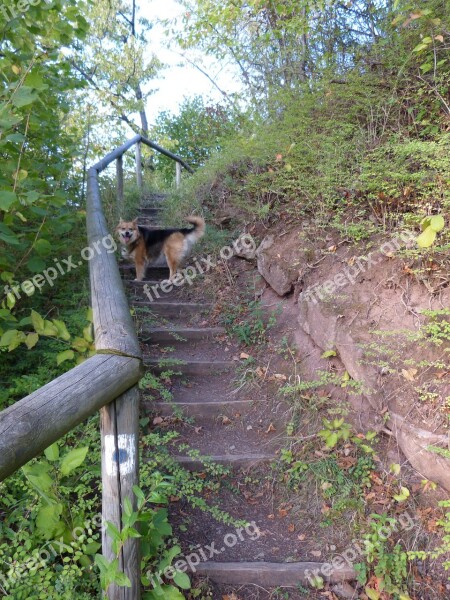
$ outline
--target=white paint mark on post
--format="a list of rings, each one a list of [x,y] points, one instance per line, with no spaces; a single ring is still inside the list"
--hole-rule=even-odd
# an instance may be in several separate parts
[[[117,476],[118,472],[118,466],[120,463],[120,474],[125,475],[133,471],[135,466],[135,434],[119,434],[118,439],[118,448],[116,448],[114,435],[106,435],[104,439],[105,447],[105,454],[106,472],[108,476]]]

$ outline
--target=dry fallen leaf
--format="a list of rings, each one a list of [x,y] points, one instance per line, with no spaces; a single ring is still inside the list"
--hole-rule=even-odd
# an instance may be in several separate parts
[[[298,540],[300,541],[304,541],[306,537],[306,535],[304,534],[299,534],[297,537]]]
[[[417,374],[418,370],[414,368],[413,368],[406,370],[407,369],[402,369],[402,371],[401,371],[404,378],[411,382],[415,380],[415,375]]]
[[[240,355],[240,359],[249,359],[250,357],[250,355],[244,352],[241,352]]]
[[[293,533],[295,530],[295,525],[292,523],[291,522],[288,526],[288,532]]]
[[[315,557],[320,557],[322,553],[319,549],[318,551],[310,551],[310,554]]]
[[[163,423],[164,419],[161,417],[155,417],[153,420],[153,424],[156,425]]]
[[[267,430],[266,429],[266,433],[270,433],[271,432],[276,431],[276,430],[273,424],[271,422]]]
[[[271,520],[274,520],[275,519],[275,515],[273,514],[269,514],[267,518]]]
[[[228,417],[224,415],[223,415],[220,417],[223,425],[227,425],[231,423],[231,419]]]
[[[286,375],[277,373],[273,375],[274,378],[279,380],[286,381],[287,379]]]

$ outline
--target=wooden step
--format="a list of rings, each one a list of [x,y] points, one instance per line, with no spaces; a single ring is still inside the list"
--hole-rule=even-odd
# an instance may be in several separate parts
[[[162,206],[147,206],[149,207],[145,207],[138,209],[138,214],[142,215],[143,216],[151,216],[162,212],[163,209]]]
[[[262,453],[258,454],[241,454],[219,455],[214,455],[208,456],[208,459],[216,463],[235,468],[241,468],[245,469],[253,467],[259,464],[273,461],[278,457],[274,454],[270,453]],[[193,471],[204,471],[204,462],[200,459],[192,458],[188,456],[173,456],[174,460],[185,467],[187,469]]]
[[[188,417],[198,417],[215,418],[221,415],[233,415],[237,413],[244,414],[248,412],[252,405],[252,400],[218,401],[186,402],[174,400],[172,403],[146,401],[144,396],[144,407],[163,416],[171,416],[177,408],[181,409],[184,415]]]
[[[196,567],[196,574],[205,576],[217,583],[233,585],[244,585],[251,584],[260,586],[267,589],[277,587],[295,587],[299,584],[312,584],[312,577],[319,575],[325,581],[332,583],[355,580],[357,576],[356,571],[342,560],[341,568],[333,569],[331,564],[327,563],[307,562],[278,563],[260,562],[200,562]]]
[[[179,317],[189,317],[193,315],[199,315],[204,314],[211,310],[212,305],[210,304],[187,303],[175,302],[156,302],[133,300],[129,304],[136,307],[146,307],[154,314],[164,318]]]
[[[133,279],[131,280],[123,280],[123,283],[125,287],[135,290],[142,290],[142,289],[146,284],[150,287],[153,285],[160,285],[161,281],[159,280],[153,280],[147,279],[143,281],[137,281]]]
[[[213,375],[230,370],[235,367],[236,362],[230,361],[221,361],[187,360],[179,364],[175,363],[170,365],[170,359],[162,359],[148,358],[144,357],[144,366],[148,369],[155,373],[160,373],[169,370],[186,375],[200,376],[207,375]],[[176,357],[173,359],[176,361]]]
[[[213,338],[218,335],[224,335],[226,332],[225,328],[221,327],[196,328],[194,327],[174,327],[170,328],[158,327],[152,327],[144,325],[141,330],[140,339],[146,343],[157,343],[170,342],[174,344],[178,342],[185,343],[191,341],[205,340]]]

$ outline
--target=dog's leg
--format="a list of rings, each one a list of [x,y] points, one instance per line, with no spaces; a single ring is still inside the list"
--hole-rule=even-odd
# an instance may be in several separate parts
[[[180,263],[183,257],[184,251],[184,236],[180,233],[173,233],[167,240],[164,245],[163,250],[170,272],[169,281],[171,281],[175,276]]]
[[[139,253],[136,252],[135,257],[136,277],[136,281],[142,281],[145,275],[147,263],[146,259],[141,252]]]

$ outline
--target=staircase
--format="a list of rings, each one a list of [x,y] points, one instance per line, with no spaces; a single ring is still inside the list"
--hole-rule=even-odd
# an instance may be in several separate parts
[[[174,421],[180,440],[199,450],[200,454],[232,469],[232,489],[220,489],[220,498],[208,498],[209,504],[218,504],[235,519],[251,523],[251,527],[241,529],[218,522],[210,515],[180,502],[171,503],[170,516],[176,534],[182,543],[184,556],[197,556],[191,560],[191,571],[209,578],[215,586],[213,599],[234,598],[241,600],[273,598],[268,591],[279,586],[290,588],[289,598],[320,598],[314,591],[300,593],[297,588],[308,584],[308,571],[320,569],[321,563],[299,561],[300,556],[307,556],[309,542],[299,541],[297,522],[275,504],[264,465],[276,460],[284,431],[264,391],[240,386],[238,380],[243,370],[238,348],[228,339],[225,329],[212,320],[213,304],[207,301],[207,289],[196,279],[191,289],[178,288],[151,301],[145,293],[144,285],[152,286],[168,277],[168,269],[148,269],[145,282],[134,282],[134,265],[122,264],[121,269],[131,306],[139,312],[140,334],[146,368],[157,374],[169,367],[160,365],[161,359],[181,361],[171,368],[179,374],[172,385],[173,402],[151,401],[143,397],[143,413],[153,416],[170,417],[180,409],[188,419],[184,422]],[[162,197],[150,197],[139,213],[139,224],[156,227]],[[176,460],[188,469],[202,473],[204,465],[202,460],[175,451]],[[350,572],[344,568],[329,579],[335,582],[348,578]],[[189,297],[195,287],[194,298]],[[174,350],[167,354],[167,347]]]

